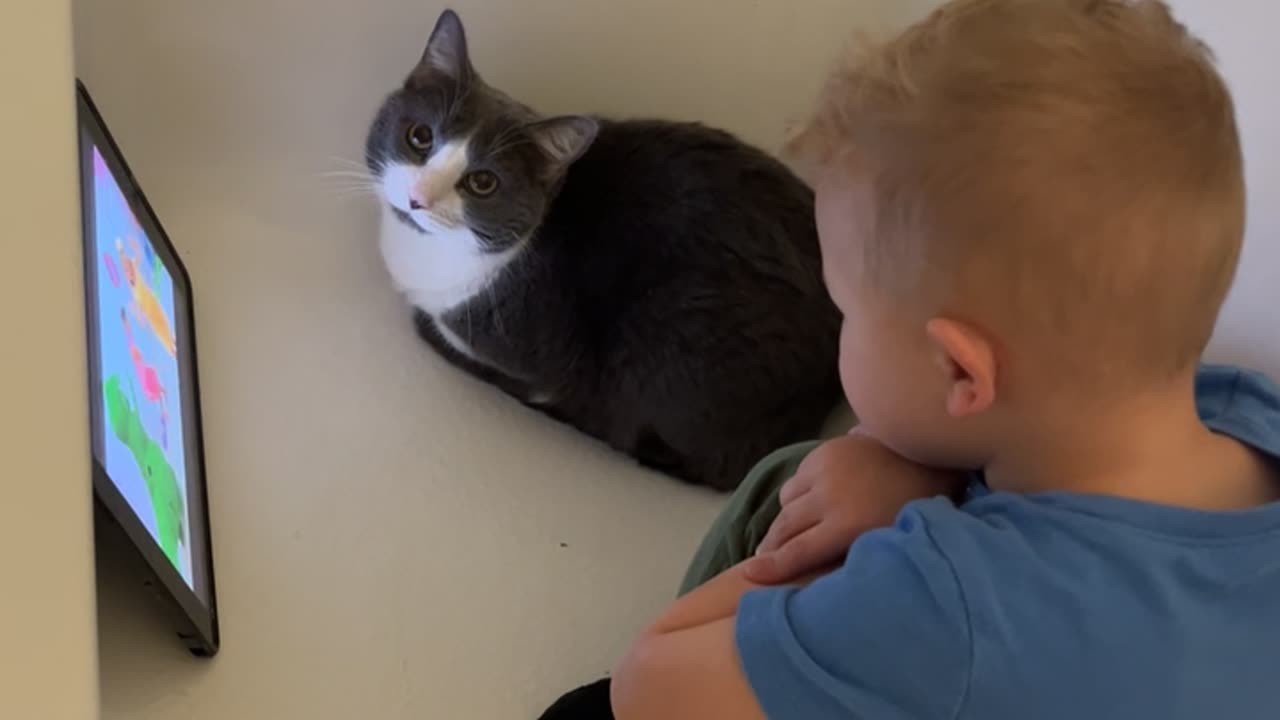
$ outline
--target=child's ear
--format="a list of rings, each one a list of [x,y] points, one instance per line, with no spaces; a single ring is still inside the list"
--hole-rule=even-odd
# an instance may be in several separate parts
[[[946,402],[947,412],[955,418],[985,412],[995,401],[997,375],[995,348],[987,335],[971,325],[947,318],[935,318],[926,323],[926,331],[930,340],[935,362],[940,372],[944,373],[948,388]]]

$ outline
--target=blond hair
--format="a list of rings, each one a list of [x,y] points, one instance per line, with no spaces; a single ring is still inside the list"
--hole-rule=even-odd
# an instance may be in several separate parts
[[[1036,334],[1059,345],[1054,356],[1087,371],[1176,374],[1193,367],[1206,346],[1235,273],[1244,231],[1244,180],[1233,102],[1208,49],[1174,19],[1166,3],[1153,0],[954,0],[885,45],[860,44],[829,78],[815,114],[790,145],[797,157],[818,169],[836,166],[855,171],[869,185],[874,229],[864,244],[863,280],[914,297],[932,297],[940,311],[973,312],[984,302],[1013,333]]]

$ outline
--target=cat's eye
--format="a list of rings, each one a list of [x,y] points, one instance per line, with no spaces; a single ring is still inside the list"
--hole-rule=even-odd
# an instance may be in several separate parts
[[[468,193],[481,198],[490,196],[496,192],[500,183],[499,178],[492,172],[483,170],[470,173],[465,176],[463,180],[464,186]]]
[[[425,154],[431,150],[434,138],[432,130],[428,126],[417,124],[409,126],[406,132],[406,141],[410,148],[419,153]]]

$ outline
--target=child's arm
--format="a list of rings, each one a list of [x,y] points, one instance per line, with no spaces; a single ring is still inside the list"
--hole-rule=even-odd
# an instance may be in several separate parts
[[[675,605],[636,641],[611,678],[611,704],[617,720],[762,720],[766,718],[873,717],[884,720],[918,720],[925,717],[954,717],[964,700],[972,672],[973,644],[969,613],[955,568],[932,540],[934,521],[952,525],[955,508],[944,501],[909,508],[895,526],[853,546],[841,567],[806,587],[764,589],[755,593],[739,567],[727,572]]]
[[[614,714],[620,720],[679,720],[683,718],[763,718],[763,713],[742,671],[735,644],[734,630],[740,599],[748,592],[775,582],[802,586],[835,568],[858,535],[871,528],[890,524],[906,502],[935,495],[958,495],[964,484],[963,476],[923,468],[901,458],[871,438],[857,435],[832,441],[812,452],[782,492],[783,512],[772,528],[758,557],[730,569],[672,604],[640,637],[614,673],[612,687]]]
[[[765,716],[742,670],[735,644],[735,620],[728,617],[710,623],[668,633],[642,636],[614,672],[611,684],[611,701],[614,717],[619,720],[764,720]]]
[[[678,599],[646,630],[645,635],[661,635],[691,628],[734,616],[740,599],[748,591],[767,587],[747,579],[745,562],[727,570],[693,591]],[[831,565],[818,572],[814,572],[785,584],[802,586],[835,569],[839,565]]]
[[[739,599],[745,593],[764,586],[748,581],[741,564],[729,569],[675,601],[644,632],[645,636],[666,634],[695,627],[733,616],[736,612]]]
[[[761,586],[748,581],[741,565],[731,568],[675,602],[637,639],[612,676],[611,693],[614,716],[619,720],[681,720],[685,718],[711,720],[721,717],[748,720],[764,718],[738,662],[734,640],[734,620],[740,598],[746,593]]]
[[[741,670],[734,643],[734,623],[740,598],[747,592],[764,587],[747,580],[741,564],[726,571],[674,603],[642,634],[612,676],[613,712],[618,720],[679,720],[684,717],[711,720],[720,717],[747,720],[764,717]],[[791,584],[804,585],[821,575],[816,573]]]
[[[849,435],[826,442],[810,454],[780,491],[781,511],[758,548],[756,557],[744,564],[745,578],[761,584],[787,583],[794,577],[811,572],[814,568],[840,561],[857,538],[868,530],[891,525],[908,502],[944,495],[958,502],[968,482],[968,473],[927,468],[903,458],[873,438],[856,430]]]

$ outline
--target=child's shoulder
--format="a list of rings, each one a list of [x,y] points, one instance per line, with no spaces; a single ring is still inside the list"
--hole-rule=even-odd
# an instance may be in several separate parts
[[[1211,428],[1272,456],[1280,457],[1280,385],[1261,372],[1228,365],[1203,365],[1196,376],[1196,400],[1201,419]]]
[[[1031,706],[1062,709],[1062,716],[1106,717],[1109,701],[1137,687],[1162,687],[1169,676],[1221,677],[1226,687],[1240,687],[1240,681],[1221,675],[1240,658],[1271,661],[1280,642],[1280,510],[1280,502],[1243,512],[1213,513],[1158,506],[1117,498],[1046,494],[1034,497],[990,492],[957,506],[941,499],[915,503],[902,512],[896,525],[873,536],[860,554],[856,544],[845,572],[862,579],[861,591],[870,592],[870,573],[858,572],[858,566],[874,567],[878,557],[886,567],[880,575],[893,583],[876,589],[891,592],[919,576],[918,586],[934,590],[919,601],[893,600],[904,606],[903,615],[951,618],[951,637],[961,637],[968,656],[965,717],[999,717],[1011,693]],[[1196,712],[1168,709],[1155,697],[1142,716],[1205,717],[1197,712],[1222,699],[1207,691],[1188,699]],[[1237,711],[1259,699],[1241,695],[1226,701]],[[955,643],[947,648],[929,645],[929,654],[953,659]]]

